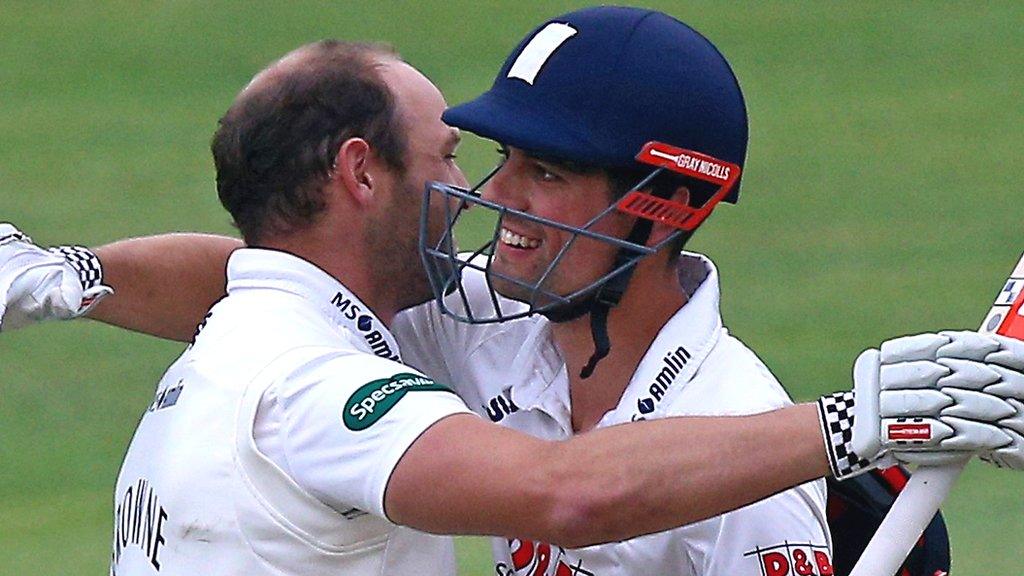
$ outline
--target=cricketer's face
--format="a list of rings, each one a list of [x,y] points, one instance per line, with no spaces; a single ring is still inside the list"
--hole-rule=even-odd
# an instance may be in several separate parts
[[[442,123],[441,116],[447,105],[441,93],[433,83],[411,65],[392,59],[382,65],[382,75],[395,97],[400,127],[406,132],[405,170],[403,174],[391,174],[392,201],[373,228],[371,243],[380,260],[376,271],[382,282],[379,286],[400,286],[397,300],[402,307],[410,307],[428,300],[433,296],[418,250],[418,233],[424,186],[427,181],[436,181],[459,186],[467,186],[465,177],[455,161],[455,153],[460,141],[459,130]],[[433,203],[428,224],[428,236],[436,243],[445,231],[444,203]]]
[[[589,285],[611,269],[617,249],[608,243],[580,236],[568,231],[509,215],[503,219],[491,267],[495,289],[504,296],[520,300],[529,300],[530,290],[499,278],[497,273],[531,284],[538,282],[566,245],[572,243],[544,282],[543,289],[564,296]],[[481,193],[485,199],[519,211],[578,228],[583,227],[612,203],[612,193],[607,176],[601,171],[580,172],[556,163],[534,157],[517,148],[508,148],[506,160]],[[627,235],[632,223],[631,217],[612,212],[590,227],[592,231],[619,238]]]

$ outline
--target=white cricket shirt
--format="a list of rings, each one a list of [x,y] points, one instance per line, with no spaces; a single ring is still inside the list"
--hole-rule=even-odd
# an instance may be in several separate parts
[[[190,347],[167,371],[131,442],[118,478],[114,502],[115,523],[111,573],[120,576],[155,575],[213,575],[282,576],[455,574],[452,540],[396,526],[384,518],[383,499],[387,482],[400,457],[422,432],[440,418],[469,411],[456,396],[414,370],[398,363],[398,348],[390,333],[365,305],[336,280],[308,262],[286,253],[259,249],[236,250],[228,262],[228,295],[212,308]]]
[[[549,544],[519,540],[493,539],[494,573],[498,575],[616,576],[629,575],[727,576],[831,575],[831,542],[825,515],[825,482],[821,480],[790,489],[755,504],[691,525],[622,542],[570,550]],[[478,325],[462,324],[442,315],[434,304],[404,311],[392,326],[408,362],[436,379],[451,383],[472,409],[496,422],[545,439],[565,439],[572,435],[569,389],[566,368],[550,336],[550,322],[536,315],[502,324]],[[665,324],[640,362],[617,406],[604,415],[597,427],[605,427],[634,420],[684,415],[741,415],[767,411],[792,404],[785,391],[759,358],[723,327],[719,311],[718,273],[708,258],[685,252],[678,267],[679,282],[689,296],[688,302]],[[470,301],[486,304],[488,297],[481,273],[463,279]],[[650,450],[671,450],[672,446],[651,446]]]

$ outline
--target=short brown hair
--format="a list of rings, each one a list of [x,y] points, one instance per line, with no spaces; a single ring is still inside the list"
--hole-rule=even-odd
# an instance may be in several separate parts
[[[365,139],[388,165],[403,172],[406,143],[393,95],[379,73],[380,60],[400,57],[388,45],[355,43],[327,40],[307,45],[291,53],[295,62],[277,63],[268,68],[259,84],[243,91],[221,119],[211,145],[216,168],[218,197],[249,245],[268,235],[291,231],[314,222],[324,208],[323,186],[329,180],[334,160],[343,141],[356,136]]]

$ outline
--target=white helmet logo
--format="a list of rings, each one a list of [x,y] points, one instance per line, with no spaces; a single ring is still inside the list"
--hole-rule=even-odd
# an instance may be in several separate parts
[[[519,55],[507,74],[507,78],[519,78],[532,86],[539,71],[551,56],[561,45],[578,32],[575,28],[567,24],[561,23],[550,23],[534,36]]]

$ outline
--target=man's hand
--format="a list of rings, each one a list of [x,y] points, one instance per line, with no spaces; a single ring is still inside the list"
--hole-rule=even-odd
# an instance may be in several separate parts
[[[942,465],[957,462],[976,454],[985,460],[1002,467],[1024,469],[1024,343],[1003,337],[972,332],[942,332],[897,338],[861,354],[854,367],[855,392],[827,396],[819,400],[819,409],[829,446],[833,474],[840,479],[895,460],[908,463]]]
[[[986,382],[980,392],[996,397],[1006,403],[1002,408],[993,402],[993,415],[998,412],[1000,418],[995,422],[1010,439],[1008,444],[980,454],[982,460],[997,466],[1019,470],[1024,469],[1024,342],[996,334],[981,335],[969,332],[944,332],[940,334],[948,337],[954,342],[983,338],[976,348],[979,352],[984,351],[985,355],[981,362],[987,364],[988,374],[979,372],[979,381]],[[951,346],[939,349],[939,362],[945,358],[947,363],[960,363],[960,367],[976,359],[971,357],[971,346]]]
[[[102,298],[112,293],[112,289],[104,285],[99,261],[91,251],[79,246],[62,246],[46,250],[32,243],[31,239],[9,223],[0,223],[0,331],[7,331],[51,319],[69,319],[83,315]]]

